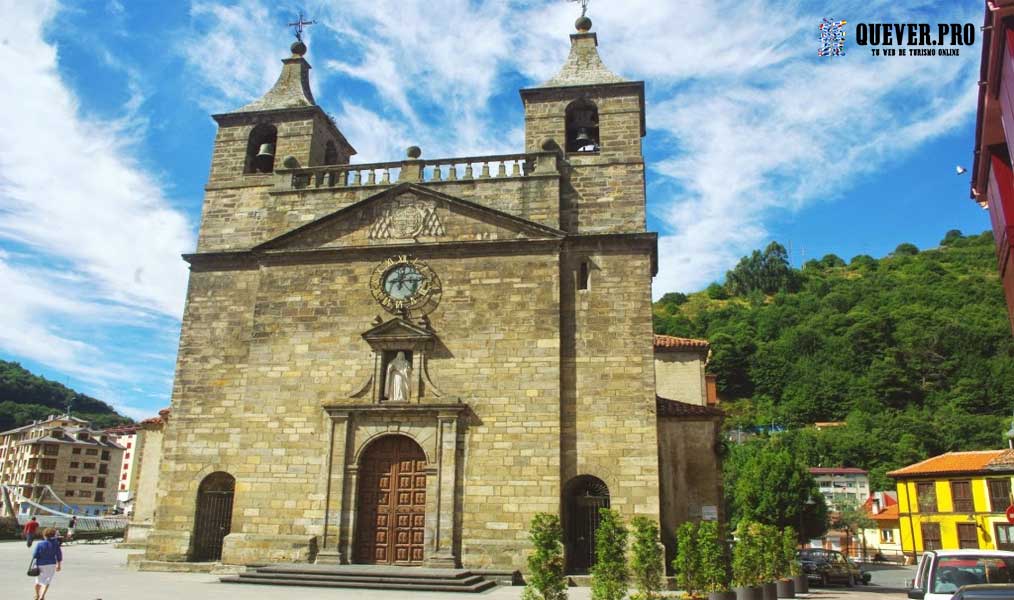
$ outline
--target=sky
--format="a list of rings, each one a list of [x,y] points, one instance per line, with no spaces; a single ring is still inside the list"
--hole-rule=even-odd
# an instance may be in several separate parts
[[[130,417],[144,418],[169,404],[188,271],[180,255],[194,250],[215,125],[208,115],[235,109],[267,92],[276,79],[293,37],[286,25],[301,9],[318,23],[305,31],[314,97],[359,152],[352,162],[398,161],[412,144],[430,158],[519,152],[523,146],[523,112],[517,90],[547,80],[562,66],[580,7],[564,0],[385,0],[305,1],[0,0],[0,324],[0,357],[103,400]],[[648,228],[659,233],[659,271],[652,294],[696,291],[721,278],[739,257],[774,240],[786,246],[795,265],[832,252],[848,260],[857,254],[886,255],[902,241],[933,248],[950,228],[974,234],[989,228],[988,215],[969,199],[969,175],[955,175],[956,164],[971,168],[983,7],[982,1],[841,1],[592,0],[588,8],[605,65],[625,78],[646,81]],[[959,47],[959,56],[877,56],[855,43],[855,25],[861,23],[974,23],[976,45]],[[824,18],[846,19],[845,56],[819,57],[818,23]]]

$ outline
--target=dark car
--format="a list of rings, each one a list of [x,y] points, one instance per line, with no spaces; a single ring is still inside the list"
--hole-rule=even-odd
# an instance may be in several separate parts
[[[952,600],[1014,600],[1014,584],[977,584],[962,586],[952,598]]]
[[[811,580],[825,586],[834,583],[840,583],[851,587],[859,583],[868,583],[870,575],[864,572],[854,563],[839,551],[812,548],[800,550],[796,557],[804,574]]]

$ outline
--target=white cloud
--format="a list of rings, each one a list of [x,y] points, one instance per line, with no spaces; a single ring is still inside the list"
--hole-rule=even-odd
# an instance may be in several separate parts
[[[0,307],[0,350],[31,359],[94,383],[131,378],[130,371],[86,333],[97,324],[122,327],[164,327],[164,319],[178,319],[183,307],[187,270],[179,255],[195,246],[191,223],[162,192],[162,182],[133,160],[136,137],[146,121],[139,113],[145,97],[135,78],[126,71],[128,100],[117,120],[103,120],[86,115],[58,72],[57,48],[45,40],[45,27],[56,19],[59,8],[55,2],[5,3],[5,19],[0,28],[0,59],[6,66],[0,73],[0,88],[18,91],[0,97],[0,240],[27,250],[31,260],[7,252],[0,259],[0,286],[6,295]]]

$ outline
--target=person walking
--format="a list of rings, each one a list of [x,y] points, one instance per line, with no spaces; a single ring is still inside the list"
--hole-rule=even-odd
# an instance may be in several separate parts
[[[25,538],[27,547],[31,547],[37,532],[39,525],[36,517],[32,516],[30,520],[26,524],[23,529],[23,535]]]
[[[71,520],[70,520],[67,532],[67,540],[69,541],[73,539],[75,529],[77,521],[76,516],[72,516]]]
[[[35,600],[44,600],[56,572],[61,570],[63,557],[59,541],[56,537],[57,531],[52,528],[46,528],[43,533],[44,540],[37,544],[33,552],[33,558],[40,574],[36,577],[35,586]]]

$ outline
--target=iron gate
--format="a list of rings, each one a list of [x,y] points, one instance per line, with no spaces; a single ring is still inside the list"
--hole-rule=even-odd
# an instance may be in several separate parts
[[[567,573],[576,574],[583,574],[588,572],[595,561],[595,534],[601,518],[599,510],[610,506],[608,489],[604,482],[592,476],[585,475],[573,479],[567,487],[567,495],[565,503],[565,546],[567,566]]]

